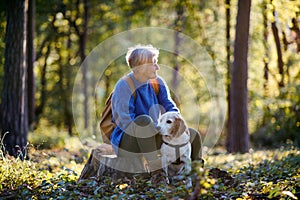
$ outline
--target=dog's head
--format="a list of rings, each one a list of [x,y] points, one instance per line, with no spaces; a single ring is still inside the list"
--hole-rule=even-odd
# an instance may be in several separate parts
[[[180,137],[183,133],[187,133],[189,135],[188,127],[187,127],[186,123],[180,114],[176,112],[167,112],[162,115],[161,116],[158,121],[158,125],[160,129],[160,134],[168,138],[175,138]]]

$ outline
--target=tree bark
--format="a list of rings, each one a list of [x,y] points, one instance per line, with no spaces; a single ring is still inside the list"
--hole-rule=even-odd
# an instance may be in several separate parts
[[[293,18],[292,20],[292,24],[293,24],[291,28],[291,29],[295,34],[295,42],[297,46],[297,51],[299,54],[300,50],[300,28],[298,24],[297,18]]]
[[[178,61],[179,52],[179,48],[181,41],[180,35],[179,34],[183,31],[184,19],[184,13],[183,2],[181,1],[179,1],[176,6],[176,9],[177,17],[174,22],[174,26],[175,32],[174,38],[175,42],[174,51],[175,56],[174,61],[174,66],[172,84],[172,88],[176,94],[176,92],[179,82],[179,69],[180,69]]]
[[[265,50],[263,59],[264,67],[263,72],[264,70],[263,79],[264,80],[263,87],[264,92],[263,94],[265,98],[267,98],[269,93],[269,86],[268,88],[269,80],[269,68],[270,52],[270,48],[268,43],[269,33],[268,28],[269,28],[268,24],[267,11],[267,1],[265,0],[262,3],[263,24],[263,35],[264,41],[263,39],[264,52]],[[269,106],[267,103],[264,108],[266,114],[269,110]],[[265,124],[267,119],[266,115],[264,114],[263,120],[262,123]]]
[[[148,174],[145,161],[142,157],[118,157],[115,155],[111,145],[105,143],[100,145],[96,148],[92,150],[90,157],[87,162],[83,169],[79,178],[79,180],[89,179],[93,177],[99,179],[105,176],[107,177],[111,177],[113,182],[123,177],[131,177],[136,174],[140,174],[143,176],[147,176]]]
[[[26,148],[27,142],[28,120],[27,93],[27,79],[26,52],[26,17],[27,1],[23,0],[7,0],[6,3],[7,19],[7,23],[5,37],[5,54],[3,90],[2,93],[2,113],[1,122],[2,132],[1,136],[4,137],[3,142],[3,149],[5,154],[8,153],[13,156],[23,159],[27,156]]]
[[[27,27],[28,37],[27,53],[28,73],[28,119],[29,127],[33,128],[33,124],[35,120],[35,80],[34,71],[35,51],[34,47],[35,27],[35,0],[30,0],[28,6],[28,15],[27,13],[28,19]]]
[[[35,114],[37,122],[38,124],[39,119],[43,112],[44,108],[46,104],[47,85],[47,81],[46,77],[47,71],[47,60],[51,50],[50,45],[49,43],[46,48],[47,48],[47,50],[44,57],[44,65],[42,66],[41,75],[40,74],[41,79],[41,83],[40,98],[40,104],[36,107]]]
[[[282,57],[281,43],[280,42],[279,33],[278,29],[276,25],[276,21],[275,20],[271,23],[271,27],[275,42],[277,54],[277,64],[279,73],[281,76],[281,78],[279,82],[278,81],[278,86],[280,87],[284,87],[284,63]],[[274,18],[276,18],[275,14],[275,10],[274,9],[273,14]]]
[[[279,73],[281,76],[281,78],[278,84],[279,87],[284,87],[284,67],[283,69],[284,64],[282,58],[282,54],[280,41],[278,33],[278,29],[275,23],[276,22],[272,22],[271,26],[275,42],[276,46],[277,54],[277,64]]]
[[[262,7],[263,17],[263,28],[264,26],[263,35],[263,39],[264,37],[263,44],[265,52],[264,59],[263,57],[264,67],[264,74],[263,79],[264,77],[264,83],[263,85],[265,94],[267,94],[267,89],[269,77],[269,58],[270,60],[269,53],[268,36],[269,35],[268,28],[267,10],[267,4],[264,0]]]
[[[179,54],[179,49],[181,44],[181,40],[180,33],[183,31],[184,27],[183,27],[185,22],[184,9],[184,1],[179,1],[176,5],[176,9],[177,17],[174,22],[174,29],[176,30],[174,36],[175,43],[174,50],[174,56],[175,54],[174,61],[173,74],[171,87],[172,89],[170,92],[172,98],[176,104],[179,109],[180,109],[180,102],[177,91],[180,80],[179,79],[179,72],[180,68],[178,60]]]
[[[84,128],[87,129],[88,127],[89,120],[88,105],[89,99],[88,95],[88,91],[87,84],[88,86],[87,73],[87,67],[88,67],[85,62],[83,62],[86,56],[85,52],[86,48],[87,37],[88,19],[88,10],[89,12],[88,1],[86,0],[84,0],[84,12],[83,17],[84,21],[82,30],[81,32],[79,28],[76,24],[75,21],[72,23],[79,37],[79,52],[82,64],[81,68],[82,70],[82,83],[84,99]],[[77,3],[77,11],[79,14],[79,0]]]
[[[72,128],[74,124],[74,122],[72,112],[72,106],[71,108],[72,103],[70,101],[70,96],[69,91],[73,90],[72,89],[71,80],[71,75],[68,71],[65,75],[66,83],[65,87],[66,93],[65,91],[63,95],[64,103],[64,108],[65,124],[68,130],[68,134],[73,137],[73,133]],[[71,32],[68,37],[67,48],[69,50],[68,61],[67,66],[72,58],[72,57],[70,52],[72,47],[71,44],[72,44],[71,37]]]
[[[227,72],[227,80],[226,84],[227,90],[227,104],[228,108],[227,112],[226,131],[227,138],[226,142],[226,146],[230,145],[229,144],[230,138],[230,133],[229,135],[230,129],[230,123],[229,119],[230,111],[230,90],[231,72],[231,58],[230,60],[231,54],[231,45],[230,28],[231,10],[230,6],[231,6],[230,0],[225,0],[226,12],[226,54]]]
[[[248,55],[248,40],[249,36],[250,16],[251,0],[238,0],[238,9],[236,31],[235,43],[234,50],[234,60],[232,70],[232,78],[230,92],[231,92],[230,97],[230,139],[228,149],[229,152],[239,152],[243,153],[248,152],[249,148],[248,120],[248,110],[247,106],[248,100],[247,88],[248,68],[248,63],[247,59]]]

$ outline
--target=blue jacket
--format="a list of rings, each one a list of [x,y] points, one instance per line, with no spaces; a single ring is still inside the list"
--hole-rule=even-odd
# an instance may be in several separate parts
[[[112,133],[110,140],[114,148],[115,153],[117,154],[119,145],[124,132],[128,126],[137,116],[145,114],[151,117],[155,125],[157,125],[157,121],[160,114],[169,111],[179,111],[174,102],[170,96],[169,90],[164,80],[160,77],[158,77],[158,82],[161,87],[157,96],[152,86],[148,81],[144,83],[137,81],[134,76],[132,72],[128,74],[132,79],[135,85],[136,99],[133,95],[129,85],[125,79],[121,79],[117,82],[113,92],[112,101],[112,107],[113,121],[117,121],[117,126]]]

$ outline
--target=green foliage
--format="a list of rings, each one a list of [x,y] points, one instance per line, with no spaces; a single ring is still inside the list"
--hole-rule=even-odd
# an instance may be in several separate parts
[[[30,132],[28,138],[29,143],[35,147],[39,149],[46,149],[59,148],[63,148],[65,145],[65,141],[68,137],[68,136],[67,132],[60,130],[54,126],[50,126],[48,122],[44,119],[41,119],[39,125],[34,132]]]
[[[300,90],[300,85],[290,86],[289,89],[282,90],[281,94],[284,100],[278,101],[271,101],[265,108],[264,120],[258,127],[255,133],[251,136],[253,144],[260,147],[277,147],[284,144],[292,144],[300,147],[300,134],[299,136],[300,128],[300,100],[299,96]]]
[[[299,169],[294,167],[299,166],[300,162],[300,158],[299,154],[290,153],[284,158],[280,160],[264,160],[256,165],[252,165],[242,168],[240,172],[236,174],[236,177],[246,178],[249,180],[244,183],[239,185],[240,188],[246,186],[248,194],[261,194],[269,197],[270,198],[282,196],[288,197],[288,192],[294,193],[299,192],[299,176]]]
[[[292,147],[289,149],[282,148],[270,151],[270,150],[252,152],[244,155],[239,154],[233,155],[231,154],[227,155],[223,154],[211,156],[209,157],[208,164],[213,167],[217,166],[228,171],[234,181],[229,184],[224,179],[220,178],[216,180],[216,184],[212,185],[210,192],[215,195],[224,196],[219,199],[271,199],[276,197],[276,199],[297,199],[300,195],[300,183],[299,169],[300,161],[300,151],[296,148]]]
[[[37,164],[33,162],[29,161],[24,161],[12,159],[2,158],[1,160],[1,164],[0,168],[1,174],[0,179],[1,183],[0,188],[1,192],[5,191],[5,190],[9,189],[9,191],[13,191],[18,190],[23,187],[25,189],[20,193],[26,193],[28,189],[32,187],[34,188],[40,185],[43,179],[47,179],[48,175],[49,172],[41,171],[37,168]]]
[[[182,87],[184,80],[180,84],[176,92],[182,102],[187,102],[186,105],[182,105],[182,112],[193,127],[197,126],[201,131],[206,132],[207,124],[210,123],[211,111],[217,108],[211,108],[211,97],[226,99],[213,91],[207,91],[205,80],[219,89],[225,87],[219,82],[226,77],[227,70],[226,63],[225,10],[225,1],[191,1],[187,0],[169,1],[135,1],[131,0],[127,1],[116,0],[112,1],[107,1],[88,0],[88,10],[87,43],[84,50],[86,55],[100,43],[120,32],[136,28],[152,26],[181,30],[185,35],[189,36],[206,50],[213,62],[213,66],[205,64],[204,68],[213,67],[215,72],[207,77],[203,77],[191,67],[189,61],[182,58],[175,60],[175,56],[161,49],[159,63],[173,67],[176,60],[180,66],[179,72],[195,90],[196,103],[200,105],[200,109],[190,106],[195,104],[188,101],[194,98],[186,94],[186,88]],[[299,93],[299,89],[295,92],[291,91],[299,84],[299,52],[297,53],[294,33],[291,29],[293,25],[291,19],[299,17],[299,1],[269,0],[263,1],[253,1],[251,12],[251,37],[249,45],[249,122],[250,132],[261,132],[260,136],[252,141],[263,141],[260,138],[266,135],[266,141],[275,141],[284,142],[288,139],[295,139],[300,143],[296,134],[299,129],[295,124],[292,106],[276,106],[270,111],[263,106],[270,104],[275,105],[285,101],[293,102]],[[79,53],[80,45],[80,36],[84,29],[84,1],[66,0],[43,1],[37,0],[35,21],[36,25],[35,44],[36,59],[35,63],[36,103],[38,115],[37,119],[45,118],[53,125],[59,128],[69,127],[73,131],[72,110],[71,106],[73,82],[82,60]],[[92,98],[88,104],[97,107],[97,116],[101,111],[107,94],[112,90],[116,81],[128,70],[123,55],[111,63],[105,75],[100,79],[98,84],[101,90],[95,102]],[[284,63],[286,90],[295,95],[279,95],[280,91],[277,85],[280,78],[277,67],[277,55],[270,25],[274,20],[281,33],[280,37]],[[0,95],[3,80],[4,50],[5,45],[4,40],[6,24],[5,4],[1,2],[0,10]],[[237,0],[233,0],[230,5],[231,13],[231,38],[229,42],[233,44],[235,21],[237,10]],[[267,83],[269,90],[263,88],[265,81],[263,77],[264,61],[269,63],[269,79]],[[178,21],[177,11],[181,5],[183,11],[181,21]],[[268,27],[263,26],[263,11],[268,17]],[[263,33],[267,27],[268,38],[266,42]],[[198,115],[200,124],[193,124]],[[266,10],[262,10],[262,4],[266,4]],[[159,73],[166,76],[162,68]],[[274,10],[278,18],[274,19]],[[284,41],[283,34],[284,32],[287,41]],[[228,102],[219,102],[225,106]],[[167,78],[172,81],[172,74]],[[268,50],[263,44],[267,43]],[[82,112],[78,115],[84,116]],[[39,131],[38,135],[44,133]],[[94,91],[95,88],[88,88]]]
[[[196,192],[197,199],[253,199],[257,198],[264,199],[272,198],[281,199],[295,199],[300,196],[300,168],[300,152],[297,148],[283,149],[268,151],[254,151],[248,154],[227,154],[215,152],[214,154],[207,157],[205,168],[201,168],[200,164],[196,162],[193,163],[193,170],[190,176],[193,181],[193,187],[189,188],[183,182],[185,175],[169,186],[164,185],[154,186],[147,178],[137,175],[130,179],[122,179],[112,182],[111,177],[102,177],[101,179],[77,180],[86,160],[85,154],[63,150],[59,152],[53,150],[49,151],[38,151],[34,149],[30,149],[30,155],[31,159],[23,162],[17,159],[8,157],[0,157],[0,198],[19,199],[173,199],[183,199],[188,197]],[[85,162],[79,163],[74,159],[74,155],[78,155],[83,158]]]

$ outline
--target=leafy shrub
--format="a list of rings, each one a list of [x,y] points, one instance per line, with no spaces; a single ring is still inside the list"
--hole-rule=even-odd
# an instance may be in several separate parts
[[[65,145],[65,139],[69,137],[67,132],[65,131],[60,130],[54,126],[50,126],[46,120],[42,119],[41,120],[39,124],[39,125],[34,132],[30,132],[28,136],[28,139],[29,143],[39,149],[46,149],[59,148],[63,148]]]
[[[285,107],[287,108],[282,108],[277,111],[270,119],[268,123],[260,127],[256,132],[251,135],[251,139],[253,144],[258,147],[279,147],[288,143],[293,143],[291,144],[300,147],[300,117],[297,113],[293,107]]]
[[[268,104],[264,111],[264,119],[258,127],[256,131],[251,135],[252,143],[258,147],[279,147],[288,143],[300,147],[300,111],[300,85],[296,86],[291,86],[286,89],[282,91],[281,98],[283,100],[272,100],[272,103]]]

